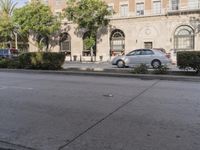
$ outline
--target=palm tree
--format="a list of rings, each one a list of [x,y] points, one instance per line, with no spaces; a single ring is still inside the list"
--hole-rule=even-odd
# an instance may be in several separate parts
[[[1,13],[3,13],[9,16],[11,16],[15,7],[16,7],[17,3],[13,2],[13,0],[0,0],[0,9]]]
[[[4,44],[1,46],[5,47],[5,43],[11,43],[10,41],[13,39],[14,35],[14,28],[15,30],[14,23],[12,21],[12,14],[17,4],[18,3],[16,3],[12,0],[0,0],[0,42]]]

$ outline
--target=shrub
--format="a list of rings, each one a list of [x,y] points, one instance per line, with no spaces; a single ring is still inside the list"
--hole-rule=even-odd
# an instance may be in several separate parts
[[[21,68],[21,65],[18,59],[13,59],[15,60],[11,59],[8,61],[8,67],[7,68],[13,69],[17,69]]]
[[[6,59],[0,59],[0,68],[7,68],[8,66],[8,60]]]
[[[20,64],[18,60],[16,59],[0,59],[0,68],[10,68],[15,69],[20,68]]]
[[[182,52],[178,52],[177,55],[177,66],[181,69],[189,69],[191,68],[197,71],[198,73],[200,70],[200,51],[180,51]]]
[[[168,69],[167,66],[163,65],[159,66],[158,68],[154,69],[152,73],[155,74],[167,74],[168,72],[167,73]]]
[[[25,53],[19,56],[19,61],[22,68],[29,69],[35,69],[50,70],[54,70],[61,69],[61,67],[63,64],[65,60],[65,54],[63,53],[45,52],[33,52],[29,53]]]
[[[140,64],[140,65],[135,67],[133,71],[133,73],[138,74],[147,74],[148,72],[148,67],[144,64]]]

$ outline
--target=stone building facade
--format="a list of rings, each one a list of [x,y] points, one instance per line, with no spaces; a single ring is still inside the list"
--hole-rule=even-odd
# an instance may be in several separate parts
[[[95,53],[95,61],[107,61],[111,60],[113,56],[123,54],[135,49],[142,48],[162,48],[172,55],[171,56],[174,62],[176,59],[176,52],[182,50],[200,50],[200,33],[199,35],[200,27],[200,0],[105,0],[108,5],[108,9],[114,10],[115,13],[110,17],[110,24],[107,29],[98,34],[99,39],[97,41]],[[89,50],[84,49],[83,40],[87,35],[87,32],[83,31],[79,35],[75,34],[75,25],[66,21],[62,21],[64,22],[62,27],[63,31],[62,38],[52,50],[55,51],[65,51],[68,60],[87,61],[91,59]],[[45,3],[49,5],[54,13],[59,13],[62,9],[66,7],[65,0],[46,0]]]

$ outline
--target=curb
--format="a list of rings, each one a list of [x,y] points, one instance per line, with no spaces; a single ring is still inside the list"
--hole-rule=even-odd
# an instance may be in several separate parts
[[[135,78],[147,80],[161,80],[180,81],[185,81],[200,82],[200,76],[189,76],[171,75],[162,75],[144,74],[134,74],[130,73],[130,69],[128,73],[127,70],[122,72],[120,72],[120,70],[113,72],[112,73],[110,69],[100,69],[81,68],[77,69],[79,68],[74,69],[70,68],[72,69],[58,70],[60,71],[48,70],[35,70],[17,69],[0,69],[0,72],[17,73],[23,73],[48,74],[53,74],[68,75],[72,75],[97,76],[114,77],[131,78]]]
[[[115,77],[131,78],[135,78],[149,80],[163,80],[180,81],[185,81],[200,82],[200,76],[189,76],[171,75],[163,75],[145,74],[134,74],[130,73],[130,69],[128,73],[127,70],[122,72],[119,70],[113,72],[109,69],[100,69],[82,68],[78,68],[74,69],[70,68],[68,69],[56,71],[52,70],[35,70],[17,69],[0,69],[0,72],[18,73],[22,73],[47,74],[54,74],[69,75],[73,75],[96,76]]]

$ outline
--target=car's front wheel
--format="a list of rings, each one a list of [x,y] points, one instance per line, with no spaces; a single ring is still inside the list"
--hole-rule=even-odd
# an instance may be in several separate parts
[[[153,60],[151,64],[153,68],[158,68],[162,65],[161,64],[160,60]]]
[[[124,68],[125,66],[125,64],[123,60],[119,60],[117,63],[117,67],[120,68]]]

